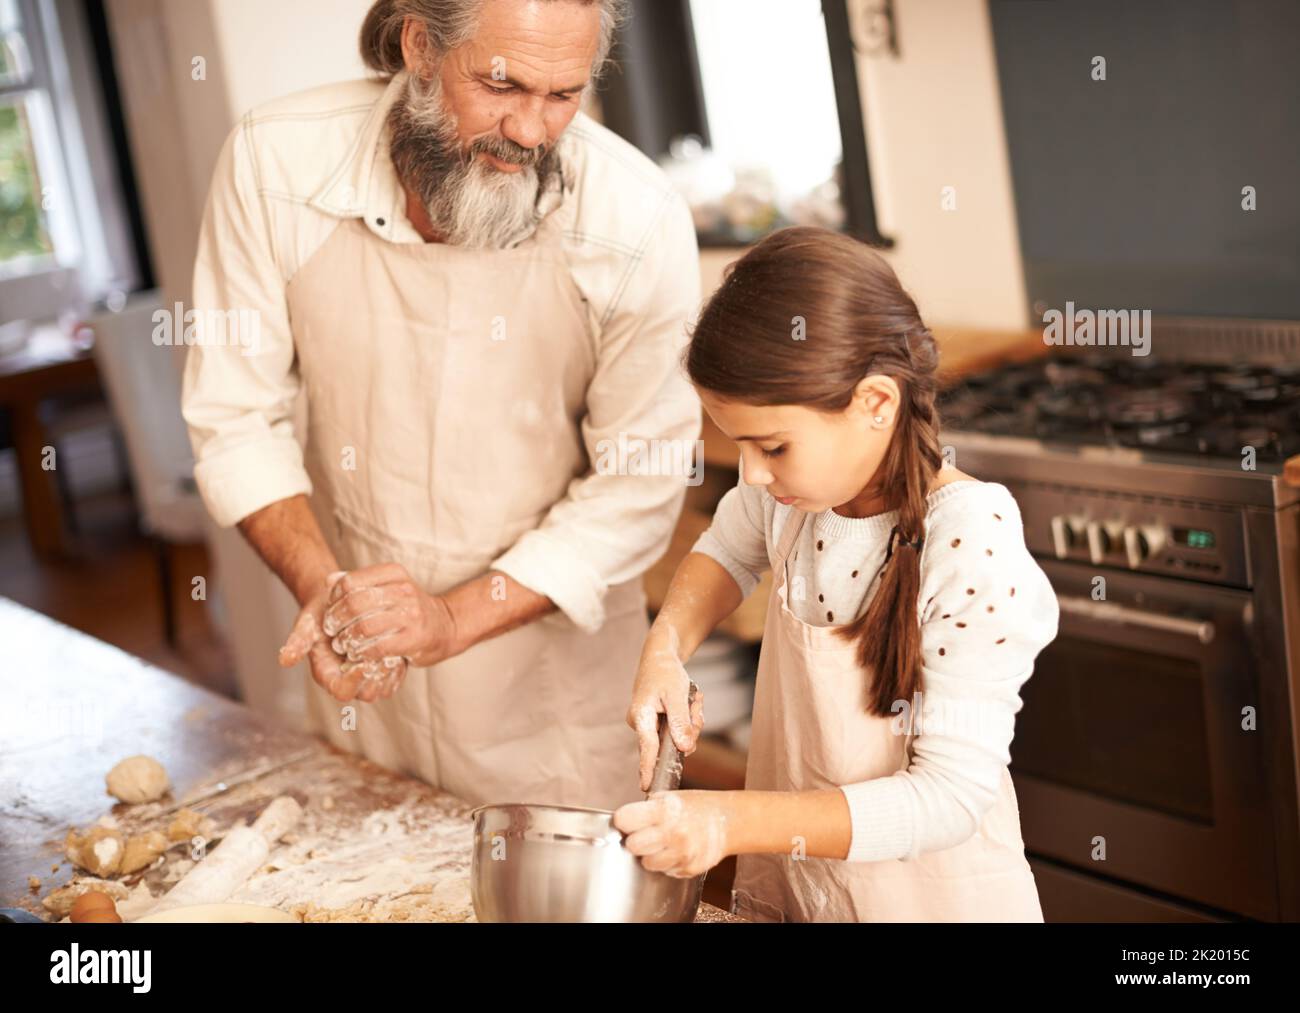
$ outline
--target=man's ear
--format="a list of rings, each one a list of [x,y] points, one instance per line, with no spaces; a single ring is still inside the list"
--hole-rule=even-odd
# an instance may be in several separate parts
[[[408,16],[404,22],[401,37],[401,44],[405,68],[411,75],[426,81],[431,80],[436,70],[432,41],[422,20],[418,18]]]

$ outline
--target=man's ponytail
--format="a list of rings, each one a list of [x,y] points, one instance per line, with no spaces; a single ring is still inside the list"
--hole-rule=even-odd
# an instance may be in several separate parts
[[[377,0],[366,15],[360,34],[360,54],[366,66],[382,76],[391,78],[404,69],[401,39],[406,12],[402,10],[399,0]]]

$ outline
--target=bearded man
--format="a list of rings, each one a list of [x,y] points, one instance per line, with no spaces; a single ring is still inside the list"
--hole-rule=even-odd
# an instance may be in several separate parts
[[[699,255],[689,210],[654,163],[578,109],[605,64],[624,0],[379,0],[363,23],[360,49],[378,79],[327,86],[271,103],[247,114],[223,147],[206,210],[194,278],[195,316],[252,310],[261,322],[256,344],[197,340],[186,363],[183,409],[197,458],[196,478],[214,520],[238,528],[302,606],[279,662],[310,662],[309,710],[316,729],[337,745],[475,802],[539,802],[612,808],[638,797],[637,741],[623,721],[648,621],[640,577],[666,551],[688,484],[677,468],[608,466],[610,446],[696,447],[700,405],[678,366],[687,323],[700,301]],[[295,431],[295,401],[305,393],[308,424]]]

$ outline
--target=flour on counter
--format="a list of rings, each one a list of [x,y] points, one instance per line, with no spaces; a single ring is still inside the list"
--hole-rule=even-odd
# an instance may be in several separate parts
[[[322,835],[303,828],[294,843],[273,850],[264,868],[229,898],[231,902],[265,905],[296,913],[306,920],[385,921],[473,921],[467,858],[472,848],[472,825],[467,821],[430,821],[425,807],[421,812],[408,802],[397,807],[368,814],[353,833]]]

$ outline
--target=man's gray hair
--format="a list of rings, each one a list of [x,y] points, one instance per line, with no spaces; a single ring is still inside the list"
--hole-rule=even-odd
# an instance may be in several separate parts
[[[468,42],[475,34],[484,0],[377,0],[368,13],[361,30],[360,47],[362,57],[367,66],[389,79],[405,68],[401,44],[402,29],[406,18],[414,17],[422,20],[435,48],[441,55]],[[599,6],[601,10],[601,35],[592,75],[598,79],[607,64],[615,33],[627,14],[628,0],[543,0],[543,2],[567,2]]]

